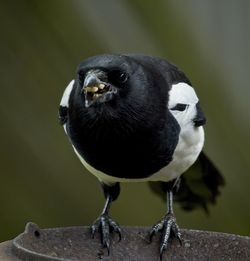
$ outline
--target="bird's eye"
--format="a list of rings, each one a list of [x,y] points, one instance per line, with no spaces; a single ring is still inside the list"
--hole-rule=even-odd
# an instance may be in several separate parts
[[[121,84],[125,83],[128,79],[128,75],[124,72],[117,70],[113,70],[108,73],[108,78],[109,82],[113,83],[114,84]]]

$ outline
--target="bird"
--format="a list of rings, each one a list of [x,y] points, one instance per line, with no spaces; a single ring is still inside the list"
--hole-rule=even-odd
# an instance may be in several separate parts
[[[207,205],[215,202],[217,197],[220,193],[220,188],[224,183],[224,179],[217,168],[204,152],[204,127],[206,120],[198,97],[189,79],[177,66],[162,58],[141,54],[101,54],[84,59],[78,66],[74,78],[68,85],[63,93],[59,108],[59,119],[69,139],[74,151],[86,169],[98,179],[104,192],[105,202],[102,212],[91,227],[92,236],[99,232],[101,236],[101,243],[104,248],[110,249],[112,233],[117,233],[121,239],[121,230],[119,224],[110,217],[109,211],[113,201],[117,200],[120,193],[120,183],[135,182],[148,182],[152,190],[163,197],[166,203],[166,214],[149,230],[149,237],[151,242],[155,234],[160,233],[162,238],[159,249],[160,258],[162,259],[172,236],[182,242],[181,232],[176,220],[173,207],[174,200],[180,203],[182,208],[189,210],[201,207],[207,211]],[[200,191],[205,190],[204,196]]]

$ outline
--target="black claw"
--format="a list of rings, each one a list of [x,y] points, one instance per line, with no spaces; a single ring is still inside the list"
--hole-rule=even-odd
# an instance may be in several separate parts
[[[101,242],[103,247],[107,249],[108,253],[109,256],[110,252],[110,236],[112,231],[116,232],[117,233],[119,237],[119,242],[121,239],[121,230],[118,224],[114,221],[106,214],[102,214],[94,223],[91,227],[92,238],[94,238],[95,233],[98,229],[101,235]]]
[[[98,224],[96,224],[96,221],[91,227],[91,234],[92,238],[94,238],[96,230],[97,230],[98,226]]]
[[[155,231],[153,230],[151,230],[149,236],[149,240],[151,244],[154,234],[155,236]]]
[[[91,235],[92,239],[94,239],[95,233],[95,229],[92,229],[91,227]]]
[[[183,241],[182,241],[181,237],[177,237],[178,240],[180,245],[182,246],[183,245]]]
[[[118,234],[119,238],[118,242],[120,242],[122,238],[121,231],[119,227],[117,227],[114,229],[114,233],[115,232]]]
[[[160,261],[162,261],[163,260],[163,256],[165,249],[164,250],[161,246],[160,253]]]
[[[110,252],[110,241],[109,240],[103,243],[103,248],[104,246],[107,250],[109,256]]]
[[[165,245],[165,244],[161,246],[160,251],[161,256],[163,254],[165,250],[167,245]]]
[[[119,235],[119,239],[118,242],[120,242],[122,238],[122,236],[120,232],[117,234]]]
[[[179,231],[179,227],[177,232],[174,232],[174,235],[178,240],[181,246],[182,246],[182,242],[181,233]]]

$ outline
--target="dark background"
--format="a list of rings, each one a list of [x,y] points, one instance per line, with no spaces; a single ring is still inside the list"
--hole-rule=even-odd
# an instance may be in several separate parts
[[[53,227],[91,224],[100,212],[104,202],[103,196],[97,180],[85,170],[75,155],[57,119],[57,109],[64,89],[70,80],[74,77],[76,65],[85,58],[101,53],[118,53],[137,52],[165,57],[177,65],[186,72],[196,89],[208,119],[206,130],[206,151],[225,176],[227,183],[216,206],[212,207],[208,217],[200,210],[189,213],[184,212],[175,204],[176,214],[180,227],[187,228],[210,230],[249,235],[250,227],[249,189],[250,181],[249,137],[250,123],[249,118],[250,30],[250,4],[249,0],[175,1],[163,1],[79,0],[53,0],[13,1],[0,1],[0,50],[1,54],[0,65],[0,156],[0,241],[10,239],[23,231],[25,223],[32,220],[42,227]],[[120,199],[112,206],[112,217],[123,225],[153,225],[164,213],[165,207],[162,201],[150,191],[146,184],[123,184]]]

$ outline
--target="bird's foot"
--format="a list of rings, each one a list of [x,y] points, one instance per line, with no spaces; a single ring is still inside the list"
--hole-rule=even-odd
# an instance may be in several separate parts
[[[105,214],[100,215],[100,217],[98,217],[91,227],[92,236],[94,239],[95,232],[98,230],[101,236],[101,240],[102,246],[108,250],[108,255],[110,251],[110,242],[111,234],[113,231],[117,233],[119,237],[119,242],[121,239],[121,230],[118,224],[110,218],[108,214],[105,213]]]
[[[162,220],[151,228],[150,235],[150,242],[151,242],[153,237],[156,233],[161,232],[162,234],[162,236],[160,248],[160,260],[162,260],[163,254],[167,247],[169,243],[171,237],[174,237],[178,239],[181,245],[182,243],[182,242],[180,230],[176,222],[176,219],[174,215],[175,214],[169,213],[162,218]]]

